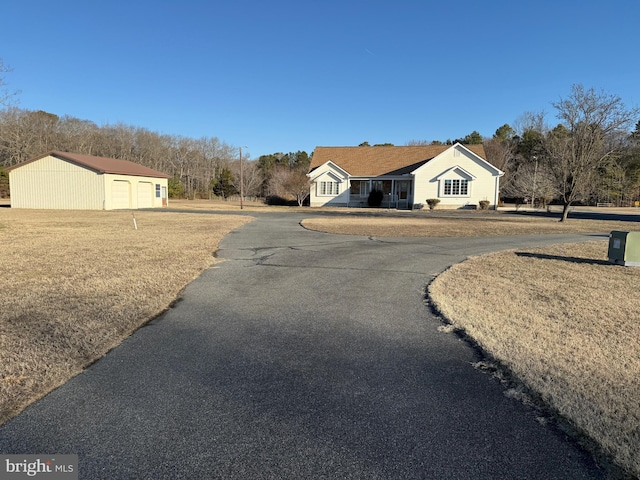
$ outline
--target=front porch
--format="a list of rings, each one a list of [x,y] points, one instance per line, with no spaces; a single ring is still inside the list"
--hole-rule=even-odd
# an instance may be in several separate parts
[[[347,206],[356,207],[367,207],[369,195],[373,191],[377,191],[382,192],[382,199],[380,205],[374,205],[380,208],[409,209],[413,209],[413,195],[412,180],[402,179],[351,179]]]

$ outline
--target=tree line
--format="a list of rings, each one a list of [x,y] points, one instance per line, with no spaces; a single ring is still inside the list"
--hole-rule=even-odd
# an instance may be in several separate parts
[[[557,112],[558,124],[549,126],[543,113],[526,112],[518,119],[513,127],[508,124],[499,127],[491,138],[483,138],[477,130],[457,140],[410,141],[406,145],[450,145],[458,142],[464,144],[483,144],[487,160],[505,173],[500,182],[500,199],[544,207],[554,201],[563,205],[562,221],[566,220],[570,206],[579,203],[594,205],[635,206],[640,198],[640,108],[627,108],[620,97],[576,84],[571,87],[569,96],[551,104]]]
[[[66,115],[62,117],[42,110],[34,111],[17,108],[13,101],[20,92],[9,88],[4,77],[12,70],[0,60],[0,198],[10,196],[8,177],[4,169],[43,154],[56,150],[132,161],[169,175],[169,193],[170,197],[203,198],[220,197],[227,198],[242,192],[247,196],[267,197],[280,202],[295,201],[300,204],[308,197],[301,192],[300,182],[305,181],[310,159],[306,152],[275,153],[261,157],[255,161],[248,157],[241,158],[240,149],[213,137],[191,138],[154,132],[147,129],[121,123],[99,126],[93,122]]]
[[[484,144],[487,160],[505,173],[500,182],[500,199],[541,206],[556,200],[564,206],[562,220],[566,219],[570,206],[577,203],[631,206],[640,199],[640,109],[626,107],[619,96],[584,88],[579,84],[572,86],[569,96],[552,104],[557,113],[558,124],[548,125],[544,113],[524,113],[513,126],[504,123],[490,138],[483,138],[478,131],[454,140],[410,141],[406,145]],[[242,191],[244,195],[267,198],[272,203],[295,202],[301,206],[309,194],[307,173],[311,158],[305,151],[262,155],[258,159],[240,158],[239,149],[213,137],[192,138],[163,134],[124,124],[99,126],[91,121],[39,111],[24,110],[11,105],[11,100],[18,92],[9,90],[2,76],[10,70],[0,61],[0,113],[0,198],[9,195],[8,178],[3,169],[50,151],[56,150],[128,160],[170,175],[169,196],[192,198],[230,197]],[[385,142],[374,146],[393,145]],[[368,141],[359,145],[368,148]]]
[[[173,135],[164,135],[142,128],[121,124],[99,126],[92,122],[68,116],[59,117],[52,113],[8,107],[0,112],[0,166],[8,167],[54,150],[128,160],[167,174],[173,177],[171,189],[192,197],[199,193],[207,192],[225,168],[230,168],[237,150],[214,137],[194,139]]]
[[[162,134],[122,123],[100,126],[90,121],[68,116],[59,116],[43,111],[33,111],[10,107],[0,110],[0,197],[9,196],[7,176],[3,169],[51,151],[65,151],[96,156],[128,160],[170,175],[169,190],[170,197],[197,198],[210,198],[214,196],[225,198],[239,194],[241,178],[244,196],[277,197],[282,201],[299,200],[299,189],[291,185],[291,180],[282,177],[288,175],[300,179],[299,173],[306,174],[310,159],[306,152],[277,153],[260,157],[256,162],[245,156],[240,164],[239,150],[215,137],[189,138],[181,136]]]
[[[506,173],[500,183],[501,197],[542,207],[554,200],[563,205],[562,222],[566,219],[570,206],[579,203],[594,205],[634,206],[640,197],[640,108],[626,108],[620,97],[577,84],[572,86],[570,96],[551,104],[557,110],[558,124],[548,125],[544,113],[525,113],[514,128],[506,124],[496,130],[492,138],[483,140],[487,160]]]

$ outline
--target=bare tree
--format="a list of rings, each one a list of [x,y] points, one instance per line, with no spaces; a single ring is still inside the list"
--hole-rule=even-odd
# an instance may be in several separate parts
[[[237,191],[241,191],[246,196],[259,196],[264,179],[263,173],[256,161],[247,160],[243,158],[242,167],[239,161],[235,161],[230,164],[230,168],[233,174],[233,184]],[[242,190],[240,188],[240,168],[242,168],[242,176],[243,186]]]
[[[98,142],[99,130],[98,126],[93,122],[68,116],[65,116],[60,119],[58,129],[58,142],[54,149],[91,155],[95,154],[95,148]]]
[[[510,195],[523,198],[531,197],[532,207],[534,203],[544,207],[553,199],[557,196],[558,193],[554,179],[545,163],[541,162],[535,162],[533,163],[524,163],[513,173],[509,187],[509,191]]]
[[[547,128],[545,121],[546,114],[544,111],[536,112],[527,111],[517,118],[514,124],[514,128],[516,135],[522,139],[525,136],[526,132],[534,132],[543,133]]]
[[[27,113],[29,127],[32,131],[39,132],[32,147],[34,151],[44,153],[58,148],[60,143],[59,128],[59,116],[40,110],[38,111]]]
[[[566,221],[570,206],[575,202],[586,197],[590,192],[599,169],[612,159],[619,155],[622,147],[619,140],[628,136],[628,129],[637,118],[640,112],[638,108],[626,109],[620,97],[585,88],[581,85],[574,85],[569,97],[552,104],[558,111],[557,117],[562,121],[559,125],[546,135],[545,150],[547,165],[553,178],[563,204],[563,213],[560,221]]]
[[[310,187],[309,180],[304,171],[293,169],[288,169],[285,167],[277,167],[272,173],[270,178],[268,187],[270,195],[274,195],[289,200],[296,200],[299,206],[302,206],[304,202],[310,193]]]
[[[99,126],[92,122],[67,116],[59,117],[48,112],[23,110],[16,107],[0,108],[0,167],[11,166],[52,150],[59,150],[129,160],[168,174],[182,184],[181,190],[190,198],[197,196],[210,197],[214,184],[221,181],[221,174],[233,161],[237,149],[213,137],[204,137],[197,139],[156,133],[149,130],[120,123],[111,125]],[[261,172],[254,172],[252,167],[248,165],[245,186],[247,194],[255,194],[255,182],[262,182]],[[303,155],[298,155],[295,161],[304,160]]]
[[[0,57],[0,105],[9,106],[13,98],[20,92],[16,90],[9,90],[8,85],[4,79],[5,74],[9,73],[13,70],[3,63],[3,61]]]
[[[508,140],[502,140],[494,136],[493,138],[484,141],[484,148],[487,161],[506,174],[500,179],[501,190],[507,191],[512,180],[513,162],[515,155],[515,151],[514,144]]]
[[[194,188],[194,178],[192,170],[193,164],[193,157],[192,152],[194,148],[193,140],[189,138],[178,136],[174,136],[171,151],[171,157],[170,161],[173,168],[173,175],[177,178],[179,178],[185,187],[185,191],[187,198],[193,198],[195,193]]]
[[[32,117],[30,116],[31,112],[19,109],[15,107],[10,107],[0,112],[0,161],[3,166],[9,166],[23,162],[36,155],[44,152],[37,152],[36,147],[39,141],[38,138],[40,133],[30,121]]]

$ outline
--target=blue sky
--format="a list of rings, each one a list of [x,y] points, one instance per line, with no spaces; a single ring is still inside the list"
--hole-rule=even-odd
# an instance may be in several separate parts
[[[252,157],[280,151],[312,150],[316,145],[356,145],[364,141],[402,145],[411,140],[455,139],[476,130],[489,138],[504,122],[512,125],[525,111],[546,112],[551,123],[555,120],[551,103],[568,95],[572,84],[578,83],[621,96],[627,106],[640,106],[640,65],[638,52],[640,4],[637,0],[540,0],[535,2],[451,0],[447,2],[395,0],[296,0],[148,1],[111,2],[10,0],[3,5],[0,35],[0,56],[14,71],[4,77],[11,87],[21,90],[18,107],[87,119],[101,125],[121,122],[163,133],[194,137],[210,136],[235,146],[245,146]]]

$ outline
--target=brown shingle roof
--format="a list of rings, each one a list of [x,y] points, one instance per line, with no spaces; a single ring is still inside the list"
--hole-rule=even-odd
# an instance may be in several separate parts
[[[451,145],[429,145],[427,146],[402,146],[352,147],[316,147],[313,154],[310,171],[322,165],[328,161],[331,161],[353,176],[365,176],[398,175],[409,173],[451,147]],[[464,145],[470,150],[484,159],[485,155],[483,145]]]
[[[67,152],[53,151],[48,153],[26,161],[8,168],[7,171],[15,169],[32,162],[39,160],[48,156],[53,156],[85,167],[100,173],[127,175],[148,177],[161,178],[170,178],[170,176],[139,164],[129,161],[104,157],[99,157]]]

